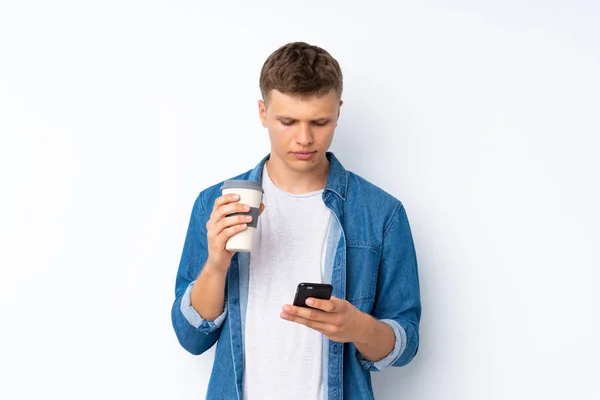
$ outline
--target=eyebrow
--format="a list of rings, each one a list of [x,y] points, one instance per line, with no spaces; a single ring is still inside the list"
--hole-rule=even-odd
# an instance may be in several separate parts
[[[289,117],[282,115],[276,115],[275,117],[278,119],[282,120],[293,121],[298,121],[297,119],[290,117]],[[330,117],[326,116],[328,117],[321,117],[314,119],[311,120],[311,122],[322,122],[330,120]]]

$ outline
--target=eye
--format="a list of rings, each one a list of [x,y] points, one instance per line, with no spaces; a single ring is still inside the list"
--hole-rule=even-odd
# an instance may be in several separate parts
[[[285,126],[290,126],[294,124],[294,121],[285,121],[281,120],[280,122]]]
[[[314,125],[320,126],[324,126],[328,124],[329,121],[324,121],[320,122],[314,121],[314,123],[313,121]]]

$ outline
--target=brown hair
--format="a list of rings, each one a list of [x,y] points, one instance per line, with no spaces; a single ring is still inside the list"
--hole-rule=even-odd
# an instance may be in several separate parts
[[[321,96],[334,90],[341,100],[343,84],[342,72],[338,62],[325,50],[319,47],[302,42],[293,42],[280,47],[267,58],[262,68],[260,76],[260,88],[263,99],[267,103],[269,92],[275,89],[282,93],[304,97],[316,95]]]

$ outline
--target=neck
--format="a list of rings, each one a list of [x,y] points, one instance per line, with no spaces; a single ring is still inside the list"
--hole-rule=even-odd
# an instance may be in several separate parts
[[[283,191],[294,194],[302,194],[324,189],[326,185],[329,169],[329,162],[327,158],[322,162],[313,170],[303,172],[291,170],[282,162],[277,162],[277,159],[272,157],[266,163],[266,169],[273,184]]]

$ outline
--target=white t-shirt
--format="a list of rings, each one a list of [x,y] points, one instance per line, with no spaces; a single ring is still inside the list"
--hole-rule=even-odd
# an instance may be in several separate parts
[[[303,194],[291,194],[278,189],[270,179],[265,166],[263,170],[263,182],[265,210],[259,220],[250,259],[249,281],[245,331],[245,349],[244,400],[251,400],[301,400],[324,399],[322,375],[322,334],[303,325],[281,319],[282,305],[292,303],[298,282],[322,282],[323,278],[326,238],[332,213],[322,201],[322,190]]]

